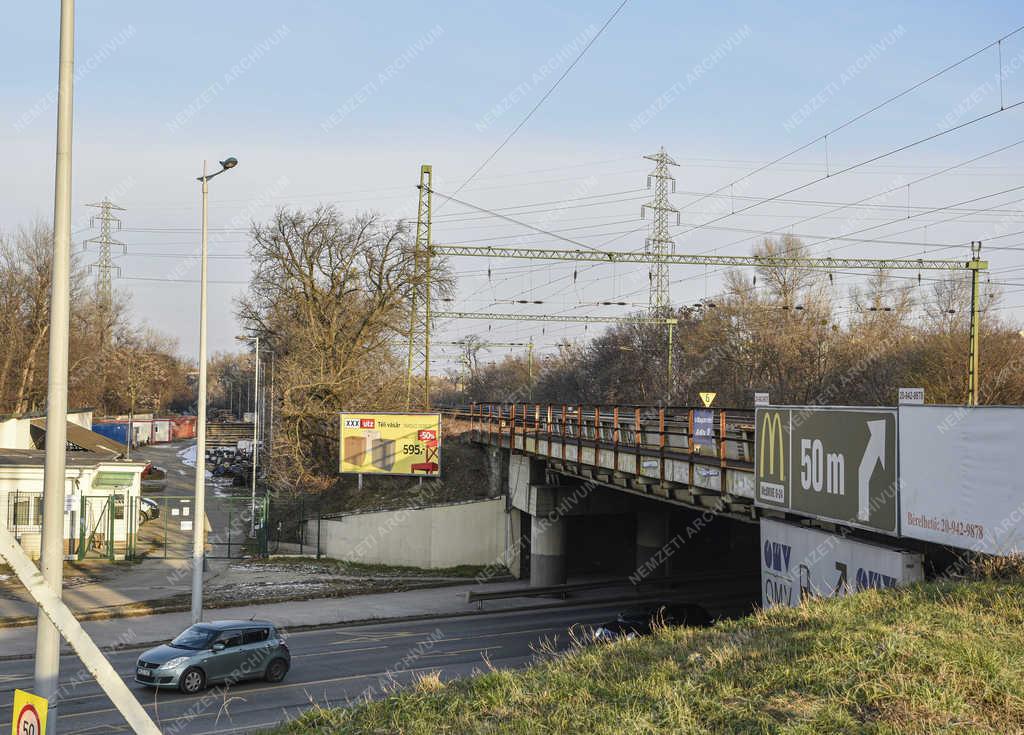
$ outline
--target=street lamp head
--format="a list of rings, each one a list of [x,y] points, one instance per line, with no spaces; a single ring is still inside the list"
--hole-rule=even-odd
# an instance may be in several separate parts
[[[229,157],[224,160],[219,163],[225,171],[233,168],[237,166],[239,161],[234,157]]]

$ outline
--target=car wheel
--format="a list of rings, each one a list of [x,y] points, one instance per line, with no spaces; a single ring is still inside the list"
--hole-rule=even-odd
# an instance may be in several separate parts
[[[138,518],[138,525],[143,525],[149,520],[148,515],[144,512],[140,510]]]
[[[273,660],[266,669],[265,678],[268,682],[275,683],[282,681],[288,672],[289,666],[287,662],[283,659],[278,658]]]
[[[186,694],[196,694],[205,688],[205,676],[202,670],[194,667],[192,667],[183,672],[179,681],[179,690]]]

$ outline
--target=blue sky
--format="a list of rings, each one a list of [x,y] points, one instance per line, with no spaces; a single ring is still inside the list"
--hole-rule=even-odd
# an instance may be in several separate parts
[[[211,342],[216,349],[232,348],[231,302],[248,276],[243,228],[248,219],[268,217],[275,206],[334,202],[347,212],[374,209],[391,218],[414,211],[413,187],[421,161],[434,164],[438,189],[451,191],[487,156],[540,98],[618,3],[608,2],[439,3],[237,2],[163,4],[107,1],[78,3],[74,186],[77,240],[92,236],[85,204],[109,194],[125,208],[123,240],[130,245],[118,286],[131,294],[139,316],[178,338],[184,354],[195,353],[196,284],[159,280],[197,277],[196,269],[181,264],[198,242],[198,174],[203,160],[237,155],[240,168],[212,182],[211,227],[232,229],[215,236],[213,263]],[[663,145],[683,164],[675,171],[680,191],[709,191],[811,139],[1016,28],[1024,15],[1016,3],[678,3],[632,0],[542,107],[462,195],[488,208],[607,193],[608,207],[558,214],[548,226],[588,240],[616,227],[586,228],[588,215],[607,224],[639,216],[639,200],[611,194],[642,187],[649,164],[640,157]],[[56,84],[57,2],[17,4],[6,11],[8,34],[0,58],[9,73],[0,78],[0,149],[8,175],[0,180],[0,229],[51,216],[55,109],[45,100]],[[832,137],[827,155],[833,171],[999,107],[997,52],[990,50]],[[613,298],[646,302],[644,268],[592,270],[571,294],[564,286],[564,266],[514,270],[495,262],[490,280],[479,262],[458,262],[466,309],[508,310],[501,302],[527,292],[549,300],[544,309],[586,314],[586,301]],[[846,203],[1021,138],[1023,109],[1011,111],[792,195]],[[1021,153],[1016,148],[973,167],[912,186],[911,204],[941,206],[1021,185]],[[747,195],[767,197],[815,178],[825,169],[825,147],[819,144],[743,183]],[[954,244],[996,233],[1007,218],[996,214],[943,224],[939,215],[914,219],[934,226],[898,238]],[[821,211],[795,203],[765,205],[722,223],[764,232]],[[700,229],[679,240],[680,251],[748,252],[751,243],[730,246],[742,233]],[[445,227],[438,219],[437,240],[480,240],[525,232],[508,225]],[[673,288],[673,299],[684,303],[714,291],[718,275],[687,274]],[[1003,79],[1003,105],[1024,99],[1024,65]],[[841,218],[820,219],[795,230],[826,236],[851,228]],[[507,323],[489,333],[510,340],[541,336],[533,326]],[[678,195],[685,222],[712,219],[706,202],[686,208],[694,196]],[[912,249],[867,244],[843,252],[905,255]],[[1003,44],[1004,64],[1024,53],[1024,32]],[[1001,251],[992,263],[1006,269],[1024,262],[1017,251]],[[544,339],[582,334],[579,327],[545,329]],[[641,232],[615,243],[625,249],[642,246]],[[1013,308],[1024,299],[1007,286],[1003,302]],[[483,328],[452,323],[449,336]],[[974,205],[988,207],[1019,198],[1008,195]],[[910,226],[875,229],[881,238]]]

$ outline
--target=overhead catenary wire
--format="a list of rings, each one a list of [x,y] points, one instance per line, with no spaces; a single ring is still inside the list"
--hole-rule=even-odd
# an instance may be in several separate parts
[[[822,134],[782,155],[763,164],[739,178],[714,191],[712,195],[718,194],[743,181],[761,172],[822,141],[896,101],[990,49],[1001,44],[1005,40],[1024,30],[1023,24],[1003,36],[935,72],[918,82],[887,98],[881,102],[866,110],[853,116]],[[1000,112],[1006,107],[1001,104]]]
[[[484,160],[455,190],[452,194],[458,194],[498,155],[519,131],[534,115],[582,59],[587,52],[602,35],[630,0],[622,0],[591,39],[587,42],[581,51],[537,102],[499,144]]]

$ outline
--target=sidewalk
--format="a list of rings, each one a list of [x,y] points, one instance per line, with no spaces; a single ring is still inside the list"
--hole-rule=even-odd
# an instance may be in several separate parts
[[[191,592],[191,559],[169,559],[165,560],[147,560],[137,564],[101,562],[65,564],[63,599],[73,612],[78,613],[144,602],[155,602]],[[35,615],[37,609],[27,592],[13,574],[0,585],[0,620]],[[230,563],[226,560],[209,560],[204,578],[205,584],[219,576]]]
[[[206,619],[266,619],[285,629],[290,629],[337,624],[451,615],[484,614],[527,608],[552,607],[566,604],[564,600],[548,598],[517,598],[489,601],[485,611],[477,611],[476,605],[464,602],[466,591],[481,589],[479,583],[469,582],[462,585],[336,598],[223,608],[207,612]],[[85,622],[83,626],[100,648],[117,647],[138,647],[172,638],[192,623],[189,611]],[[0,659],[32,656],[35,649],[35,625],[0,630]],[[576,593],[572,602],[580,603],[589,600],[609,600],[632,596],[632,588],[624,584],[620,594],[618,588]],[[528,580],[487,584],[488,592],[529,587]],[[63,650],[71,652],[65,643]]]

